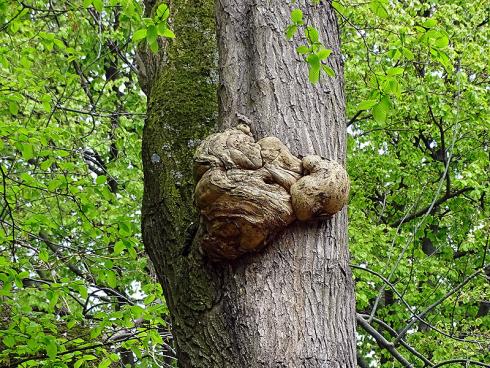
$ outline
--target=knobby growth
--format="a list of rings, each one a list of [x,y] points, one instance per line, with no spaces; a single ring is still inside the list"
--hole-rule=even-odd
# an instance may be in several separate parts
[[[288,148],[276,137],[266,137],[255,142],[249,127],[242,124],[234,128],[210,135],[197,149],[194,159],[194,173],[197,184],[195,191],[196,203],[200,211],[205,233],[201,246],[211,259],[235,259],[245,253],[259,251],[280,231],[297,219],[302,221],[331,216],[341,210],[347,201],[349,189],[349,180],[345,169],[339,164],[314,155],[306,156],[301,160],[290,153]]]

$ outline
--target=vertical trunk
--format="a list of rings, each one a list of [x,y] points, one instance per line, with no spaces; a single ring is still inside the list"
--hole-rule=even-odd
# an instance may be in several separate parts
[[[346,210],[325,222],[293,225],[259,256],[252,256],[225,271],[224,303],[228,306],[240,350],[251,367],[350,367],[355,365],[354,299],[352,281],[348,263]],[[343,162],[345,158],[345,136],[344,101],[338,31],[330,6],[324,5],[314,8],[308,16],[318,26],[322,40],[333,50],[331,61],[338,78],[324,80],[315,88],[308,82],[306,65],[298,61],[292,44],[285,39],[284,32],[289,22],[290,10],[284,1],[220,0],[217,7],[218,39],[220,54],[220,124],[223,129],[234,124],[237,111],[251,119],[253,132],[258,139],[268,135],[278,136],[296,155],[316,154]]]
[[[174,0],[174,25],[178,38],[168,49],[166,67],[157,69],[149,87],[148,117],[143,140],[143,158],[145,174],[145,194],[143,206],[143,235],[146,248],[160,277],[172,317],[173,330],[179,353],[179,364],[183,367],[355,367],[355,318],[353,284],[348,263],[346,210],[321,223],[294,224],[260,254],[247,256],[229,264],[213,265],[206,263],[199,251],[199,233],[190,246],[190,221],[196,221],[191,199],[192,187],[189,169],[193,141],[206,134],[213,122],[213,59],[210,0]],[[289,8],[284,0],[218,0],[217,7],[220,83],[220,129],[235,125],[237,112],[247,116],[257,139],[270,134],[277,136],[297,155],[315,154],[341,161],[345,159],[345,124],[338,31],[331,7],[325,3],[310,14],[327,47],[332,47],[331,66],[338,73],[336,78],[326,79],[315,88],[308,83],[306,65],[300,62],[283,34],[289,20]],[[195,34],[191,41],[188,33]]]

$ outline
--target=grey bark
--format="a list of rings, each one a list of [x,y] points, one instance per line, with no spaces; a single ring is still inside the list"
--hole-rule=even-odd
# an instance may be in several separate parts
[[[182,148],[188,141],[171,135],[185,133],[186,118],[170,110],[180,108],[167,101],[169,96],[163,90],[173,74],[161,72],[154,80],[149,97],[148,114],[143,141],[143,158],[145,173],[145,196],[143,206],[143,236],[146,248],[161,280],[171,314],[181,367],[333,367],[344,368],[355,367],[355,316],[353,282],[348,264],[347,233],[347,219],[345,209],[325,222],[294,223],[261,253],[243,257],[232,263],[213,264],[206,260],[199,248],[199,231],[188,251],[185,232],[195,213],[192,209],[191,188],[182,184],[174,192],[175,184],[168,187],[176,164],[180,168],[188,167],[189,152]],[[294,44],[287,41],[284,32],[289,21],[289,7],[284,0],[218,0],[216,10],[220,56],[219,71],[220,131],[236,124],[236,114],[243,114],[251,120],[251,128],[257,140],[271,134],[280,138],[295,155],[316,154],[345,163],[345,124],[341,61],[338,32],[333,11],[327,3],[311,10],[309,18],[319,30],[321,40],[333,51],[329,64],[338,73],[336,78],[323,78],[320,84],[313,86],[308,82],[306,64],[297,57]],[[189,8],[201,6],[203,1],[180,2]],[[170,65],[178,70],[180,63],[172,64],[172,49],[168,49]],[[196,122],[195,129],[204,134],[203,122]],[[168,147],[177,148],[178,154],[168,155]]]

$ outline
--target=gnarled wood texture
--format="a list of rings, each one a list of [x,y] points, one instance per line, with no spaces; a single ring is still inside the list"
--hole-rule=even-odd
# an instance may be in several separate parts
[[[283,230],[296,219],[306,221],[314,218],[334,215],[348,202],[349,182],[345,169],[335,162],[325,160],[315,155],[309,155],[301,160],[292,155],[287,148],[276,137],[266,137],[255,143],[248,126],[242,124],[234,128],[213,134],[205,139],[197,149],[194,159],[194,170],[196,182],[195,200],[200,212],[204,233],[201,245],[211,260],[233,260],[246,253],[257,252],[270,242]]]

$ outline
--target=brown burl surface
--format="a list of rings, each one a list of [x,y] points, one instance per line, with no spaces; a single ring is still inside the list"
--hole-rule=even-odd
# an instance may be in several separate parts
[[[290,153],[288,149],[277,137],[266,137],[255,142],[248,126],[241,124],[235,128],[211,135],[204,140],[197,149],[194,158],[194,174],[197,184],[195,190],[195,201],[199,209],[204,229],[204,235],[201,246],[211,260],[218,261],[224,259],[233,260],[245,253],[259,251],[280,231],[297,219],[303,221],[334,215],[347,203],[349,188],[349,180],[345,169],[339,164],[314,155],[306,156],[301,160]]]

